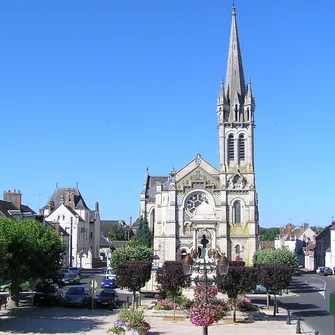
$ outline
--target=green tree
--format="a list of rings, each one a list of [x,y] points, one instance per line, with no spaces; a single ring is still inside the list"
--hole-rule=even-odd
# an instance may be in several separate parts
[[[276,227],[268,228],[264,228],[260,227],[260,232],[259,230],[260,236],[260,240],[265,241],[274,241],[276,237],[276,236],[280,234],[280,229]]]
[[[135,240],[139,242],[141,245],[149,247],[151,246],[151,235],[146,217],[141,217],[139,225],[137,229],[136,230]]]
[[[152,262],[153,258],[153,251],[152,249],[142,245],[136,245],[136,244],[132,246],[126,245],[112,252],[111,256],[110,265],[114,273],[115,272],[116,272],[120,264],[124,263],[125,261],[132,260],[146,260]]]
[[[257,265],[264,264],[276,264],[287,265],[292,269],[297,268],[299,263],[298,262],[297,255],[292,251],[286,248],[277,249],[273,249],[267,248],[269,249],[261,249],[256,251],[253,258],[253,263]]]
[[[111,227],[111,230],[109,234],[109,240],[112,241],[125,241],[126,239],[126,228],[122,222],[123,221],[119,221]]]
[[[10,219],[0,219],[0,241],[5,241],[7,249],[7,253],[5,259],[6,277],[11,280],[11,294],[18,305],[19,286],[25,278],[43,278],[54,275],[60,267],[66,248],[59,233],[49,227],[44,226],[39,222],[32,220],[18,221]]]

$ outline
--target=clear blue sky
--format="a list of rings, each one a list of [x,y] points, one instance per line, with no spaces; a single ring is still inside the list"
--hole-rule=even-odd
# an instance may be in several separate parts
[[[20,189],[23,194],[23,202],[36,210],[47,202],[58,181],[59,187],[76,187],[76,182],[89,207],[94,208],[95,201],[99,201],[102,219],[135,219],[139,212],[139,200],[147,165],[151,175],[167,175],[173,166],[178,170],[199,154],[213,165],[218,167],[218,136],[216,128],[216,100],[221,78],[225,74],[231,17],[231,1],[221,0],[202,1],[198,0],[115,0],[85,1],[5,0],[0,2],[0,91],[1,139],[0,190]],[[259,195],[260,226],[282,226],[288,222],[299,224],[307,219],[311,225],[328,225],[335,214],[334,201],[334,145],[333,130],[335,121],[334,102],[334,23],[335,1],[235,0],[245,75],[251,77],[256,98],[256,132],[255,136],[256,182]]]

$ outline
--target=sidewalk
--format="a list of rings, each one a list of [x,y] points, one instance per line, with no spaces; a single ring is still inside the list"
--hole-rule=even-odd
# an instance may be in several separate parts
[[[224,334],[235,335],[272,334],[281,335],[296,334],[296,321],[292,321],[292,325],[287,325],[285,320],[281,319],[277,321],[257,321],[250,323],[233,323],[225,321],[210,326],[208,331],[210,335],[220,335]],[[203,332],[203,328],[192,325],[188,319],[184,319],[183,321],[167,321],[162,317],[151,317],[153,316],[144,318],[151,324],[151,329],[148,333],[148,335],[166,335],[171,334],[175,335],[184,334],[201,335]],[[104,320],[104,324],[87,332],[88,335],[106,335],[106,331],[112,324],[113,320],[117,319],[117,314],[107,316]],[[313,330],[302,324],[301,329],[301,334],[314,334]]]

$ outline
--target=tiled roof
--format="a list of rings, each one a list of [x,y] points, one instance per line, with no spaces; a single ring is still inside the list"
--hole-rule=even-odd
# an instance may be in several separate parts
[[[52,195],[49,199],[46,205],[43,207],[44,209],[48,207],[48,204],[50,200],[53,200],[55,207],[59,207],[58,206],[60,203],[60,198],[62,194],[65,198],[65,194],[68,189],[69,188],[56,188]],[[89,209],[86,204],[81,194],[77,188],[75,188],[75,198],[74,196],[75,208],[78,209]]]

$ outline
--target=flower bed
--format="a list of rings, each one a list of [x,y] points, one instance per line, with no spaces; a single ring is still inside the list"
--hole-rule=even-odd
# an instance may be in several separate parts
[[[119,334],[130,335],[145,335],[149,331],[151,327],[149,323],[144,320],[144,311],[140,309],[132,309],[134,310],[123,308],[119,313],[119,319],[114,321],[112,327],[106,331],[111,335]]]

